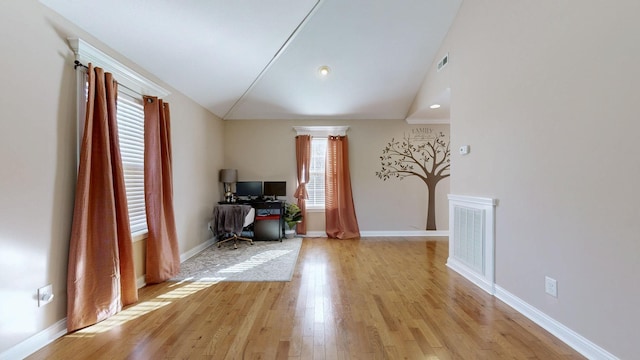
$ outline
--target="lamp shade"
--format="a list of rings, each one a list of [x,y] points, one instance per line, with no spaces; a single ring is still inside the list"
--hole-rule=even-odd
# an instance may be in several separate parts
[[[220,172],[220,180],[218,181],[225,183],[235,183],[237,180],[237,169],[221,169]]]

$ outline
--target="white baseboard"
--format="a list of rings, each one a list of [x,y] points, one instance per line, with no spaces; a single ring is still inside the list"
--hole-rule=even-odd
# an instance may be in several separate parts
[[[618,360],[618,358],[564,325],[500,287],[495,285],[495,296],[502,301],[555,336],[562,341],[589,359],[614,360]]]
[[[0,360],[19,359],[23,359],[39,350],[60,337],[61,337],[67,333],[67,322],[65,317],[64,319],[60,320],[51,326],[21,342],[0,354]]]
[[[447,260],[446,266],[464,277],[491,295],[495,295],[494,284],[487,280],[486,278],[479,276],[477,272],[471,270],[465,265],[459,261],[454,258],[450,257]]]
[[[139,276],[136,280],[136,284],[138,290],[139,289],[145,286],[146,286],[146,284],[145,275],[141,275],[143,276]]]
[[[361,237],[427,237],[431,236],[438,237],[444,237],[449,236],[449,230],[439,231],[413,230],[403,231],[399,231],[393,230],[391,231],[361,231],[360,234]],[[326,231],[308,231],[304,237],[327,237]]]
[[[192,257],[196,255],[210,246],[215,243],[215,238],[211,238],[205,242],[180,255],[180,261],[181,263]]]
[[[211,238],[205,242],[193,248],[185,253],[180,255],[180,261],[181,263],[194,256],[210,246],[215,242],[215,238]],[[145,275],[137,277],[136,282],[137,288],[139,289],[147,285],[146,284]]]
[[[306,237],[327,237],[327,235],[325,231],[307,231],[307,233],[303,235],[299,235],[299,236]]]

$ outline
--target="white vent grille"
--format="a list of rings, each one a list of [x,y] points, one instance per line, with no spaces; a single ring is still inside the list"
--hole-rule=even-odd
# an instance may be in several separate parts
[[[479,209],[475,209],[459,206],[454,206],[454,229],[453,233],[454,239],[454,254],[455,258],[463,262],[473,270],[483,275],[485,272],[484,267],[485,263],[484,258],[484,251],[485,247],[484,240],[484,211]]]
[[[445,67],[448,63],[448,54],[449,56],[448,52],[438,63],[437,67],[437,71],[439,71]]]
[[[446,265],[491,294],[494,294],[494,224],[496,200],[492,199],[453,195],[449,195],[450,234],[449,245],[449,257]]]

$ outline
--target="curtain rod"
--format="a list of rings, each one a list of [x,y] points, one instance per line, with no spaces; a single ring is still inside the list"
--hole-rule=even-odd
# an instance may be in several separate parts
[[[142,93],[139,91],[132,89],[132,88],[120,83],[117,85],[125,88],[131,91],[136,94],[143,96],[149,96],[151,95],[146,95]],[[74,63],[74,70],[77,70],[78,67],[81,67],[87,70],[88,70],[88,66],[87,66],[83,64],[78,60],[75,60]]]
[[[86,69],[88,69],[88,67],[80,62],[79,60],[75,60],[74,63],[74,70],[78,68],[78,67],[82,67]]]

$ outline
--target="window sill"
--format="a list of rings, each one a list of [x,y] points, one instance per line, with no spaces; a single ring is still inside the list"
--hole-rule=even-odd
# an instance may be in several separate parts
[[[148,230],[145,230],[135,233],[132,234],[132,242],[135,243],[139,241],[146,240],[148,237]]]
[[[307,212],[316,212],[320,213],[321,212],[325,212],[325,208],[315,207],[311,208],[307,207]]]

